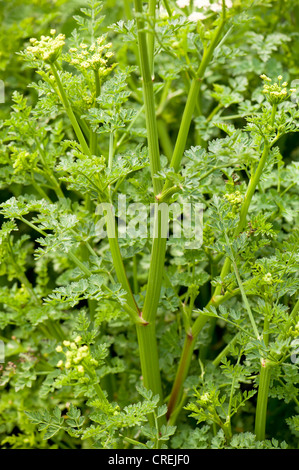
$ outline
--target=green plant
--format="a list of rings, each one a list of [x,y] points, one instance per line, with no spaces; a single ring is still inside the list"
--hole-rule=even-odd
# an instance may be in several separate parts
[[[298,334],[298,166],[293,136],[299,129],[296,81],[298,70],[278,54],[283,49],[288,58],[299,45],[295,25],[290,34],[271,2],[247,1],[196,2],[180,1],[125,1],[122,9],[106,13],[109,5],[90,0],[74,18],[76,26],[70,35],[55,30],[29,40],[18,57],[40,77],[28,88],[38,94],[37,101],[15,90],[11,111],[1,123],[1,187],[11,195],[2,202],[0,311],[1,339],[6,347],[1,382],[3,401],[0,412],[3,447],[98,448],[203,448],[298,448],[298,367],[295,352]],[[299,24],[295,1],[280,2],[287,23],[291,11]],[[282,404],[277,420],[285,426],[269,426],[275,402]]]

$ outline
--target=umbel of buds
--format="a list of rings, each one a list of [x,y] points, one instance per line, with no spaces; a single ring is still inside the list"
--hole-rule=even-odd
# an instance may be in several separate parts
[[[242,203],[243,199],[243,197],[240,191],[236,191],[233,193],[228,193],[224,195],[224,198],[228,200],[232,205],[239,205]]]
[[[278,83],[272,83],[272,79],[263,74],[260,77],[264,82],[263,92],[268,100],[271,104],[278,104],[284,101],[289,98],[290,94],[296,91],[295,89],[290,89],[288,93],[287,87],[288,83],[286,82],[282,82],[283,78],[280,74],[278,77]]]
[[[50,32],[51,36],[41,36],[40,40],[33,38],[30,39],[31,46],[27,47],[27,52],[33,55],[38,59],[45,61],[47,63],[51,63],[55,62],[60,55],[63,47],[65,43],[65,34],[59,34],[58,36],[54,37],[57,31],[53,29]]]
[[[105,43],[106,36],[102,36],[98,38],[97,37],[96,41],[89,46],[85,43],[81,43],[78,47],[73,47],[69,49],[70,55],[65,58],[67,60],[73,65],[79,69],[84,70],[91,69],[95,71],[98,71],[100,76],[104,76],[108,74],[114,68],[116,64],[111,65],[113,66],[108,67],[108,62],[110,58],[114,55],[112,51],[108,50],[112,47],[112,43]]]
[[[231,212],[228,213],[228,216],[233,218],[238,211],[243,201],[243,197],[239,190],[234,192],[235,193],[225,193],[223,197],[230,203],[231,207]]]
[[[79,373],[84,374],[84,366],[88,365],[93,367],[98,365],[98,363],[91,355],[88,346],[84,345],[80,346],[81,338],[79,335],[75,340],[71,342],[67,340],[63,341],[63,346],[59,344],[56,348],[56,351],[64,354],[66,358],[65,363],[62,359],[57,363],[57,367],[62,368],[63,366],[67,369],[76,369]]]

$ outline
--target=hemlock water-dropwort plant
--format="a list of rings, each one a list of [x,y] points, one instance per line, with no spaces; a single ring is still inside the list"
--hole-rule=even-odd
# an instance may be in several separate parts
[[[298,448],[298,348],[299,336],[298,265],[298,105],[297,90],[299,71],[294,52],[298,47],[299,10],[295,1],[272,2],[244,1],[127,0],[123,3],[89,0],[64,28],[53,20],[48,32],[27,39],[17,58],[32,78],[25,92],[20,85],[11,95],[12,105],[0,126],[1,153],[0,324],[5,356],[1,369],[0,427],[2,448],[186,449],[191,448]]]

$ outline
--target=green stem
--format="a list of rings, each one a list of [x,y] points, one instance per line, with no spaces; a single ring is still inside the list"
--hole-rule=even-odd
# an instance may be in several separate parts
[[[182,353],[178,367],[176,377],[172,389],[168,405],[167,415],[166,416],[168,420],[170,420],[177,406],[177,404],[180,400],[182,395],[182,386],[187,376],[193,352],[195,340],[196,339],[191,332],[186,335]]]
[[[237,266],[234,260],[233,261],[233,266],[237,280],[241,294],[246,309],[253,329],[257,340],[260,340],[260,336],[251,309],[241,280]]]
[[[259,385],[257,401],[256,413],[255,420],[255,432],[257,440],[261,441],[265,439],[266,423],[267,405],[270,380],[271,372],[271,365],[266,359],[261,359],[261,364]]]
[[[268,303],[266,301],[265,308],[265,313],[263,329],[263,340],[266,346],[268,346],[269,342],[269,321],[270,315]]]
[[[114,266],[118,279],[124,289],[127,293],[127,308],[125,308],[132,317],[138,317],[139,321],[135,321],[136,325],[137,336],[139,347],[139,353],[144,386],[152,391],[154,395],[158,394],[162,404],[162,389],[157,348],[155,326],[155,321],[149,322],[153,318],[149,313],[146,318],[139,310],[132,293],[131,288],[126,275],[116,235],[116,230],[114,217],[111,208],[106,210],[106,216],[107,232],[109,240],[110,248]],[[149,418],[151,424],[154,425],[154,418],[151,414]]]
[[[163,151],[169,162],[171,161],[172,156],[173,152],[173,148],[171,140],[168,133],[167,125],[163,119],[159,118],[157,121],[159,139],[160,141],[161,147]]]
[[[168,3],[168,0],[163,0],[163,3],[166,10],[170,18],[172,16],[172,12],[170,7]]]
[[[178,414],[178,405],[182,392],[183,384],[187,376],[191,360],[196,339],[199,333],[208,320],[212,317],[208,315],[200,314],[197,320],[194,322],[190,332],[187,332],[179,364],[176,375],[175,381],[173,385],[168,404],[168,411],[167,415],[169,422],[174,422],[172,414],[176,409],[176,417]],[[216,300],[213,296],[208,305],[212,305],[217,306],[226,300],[234,296],[238,292],[235,291],[226,293],[224,296],[219,296]]]
[[[224,25],[224,18],[215,33],[199,67],[196,78],[192,81],[183,115],[181,124],[174,151],[170,165],[178,172],[182,156],[184,151],[194,109],[195,104],[200,86],[200,82],[217,44]],[[158,236],[153,241],[151,261],[147,289],[143,311],[143,316],[146,321],[154,322],[158,305],[163,274],[166,245],[166,238],[161,238],[161,219],[157,210],[155,218],[155,224],[158,228]],[[158,145],[157,125],[156,120],[149,112],[153,113],[154,109],[154,104],[151,77],[149,73],[147,53],[144,41],[143,33],[140,31],[143,25],[137,19],[141,68],[142,72],[145,100],[146,115],[148,115],[147,124],[147,128],[149,139]],[[154,165],[158,168],[157,160],[159,158],[158,149],[156,155],[150,155],[152,174]],[[135,0],[135,8],[137,12],[142,13],[141,0]],[[185,357],[179,366],[179,370],[184,370]],[[159,185],[159,190],[154,192],[157,196],[161,191],[161,185]],[[183,374],[179,374],[178,382],[183,380]],[[170,408],[170,415],[173,409],[171,401]],[[166,183],[164,190],[169,189]],[[178,387],[174,384],[174,391]],[[190,363],[191,355],[187,362]],[[145,99],[147,95],[149,102]],[[177,404],[175,399],[173,405]],[[186,354],[188,357],[188,350]],[[147,85],[148,89],[144,86]]]
[[[148,11],[149,17],[153,24],[153,31],[148,32],[147,35],[147,44],[148,50],[149,64],[150,72],[153,79],[154,77],[154,54],[155,36],[154,31],[155,33],[155,26],[156,6],[157,0],[149,0],[149,6]]]
[[[148,53],[146,34],[143,30],[144,26],[144,21],[139,17],[136,18],[137,27],[138,47],[143,90],[146,122],[148,145],[149,156],[151,173],[154,191],[155,195],[159,194],[162,188],[162,182],[154,176],[161,170],[158,134],[155,106],[153,86]],[[135,0],[135,13],[142,14],[142,0]]]
[[[159,301],[164,269],[164,263],[167,239],[163,231],[164,226],[162,220],[162,214],[157,203],[155,207],[154,230],[154,234],[149,272],[146,295],[143,307],[143,315],[144,319],[150,322],[154,322]]]
[[[70,120],[74,130],[82,149],[82,152],[87,155],[91,156],[90,150],[86,142],[85,138],[77,121],[65,92],[57,70],[55,64],[51,63],[51,69],[57,84],[60,95],[61,100],[68,116]]]
[[[161,218],[156,210],[155,221],[155,228],[158,228],[158,232],[153,241],[149,274],[146,294],[143,309],[142,316],[148,324],[144,326],[137,325],[137,333],[142,374],[145,387],[151,390],[155,394],[159,394],[161,404],[163,402],[163,398],[159,364],[157,344],[155,329],[155,318],[159,300],[163,273],[165,252],[166,248],[166,238],[161,238]],[[154,95],[151,70],[152,72],[152,59],[149,55],[146,33],[143,31],[144,27],[144,21],[138,16],[136,18],[138,43],[139,61],[142,80],[147,134],[149,157],[152,182],[155,196],[161,192],[163,185],[161,180],[154,177],[161,170],[158,132],[156,114]],[[142,14],[142,0],[135,0],[135,11],[139,15]],[[154,416],[149,418],[154,425]],[[156,2],[151,1],[151,10],[153,6]]]
[[[44,231],[40,229],[33,224],[22,216],[20,216],[20,220],[31,228],[33,229],[42,235],[46,237],[47,235],[48,234]]]
[[[225,23],[225,8],[223,12],[223,17],[220,24],[216,30],[213,36],[209,46],[205,51],[200,65],[196,74],[196,77],[192,80],[180,127],[170,165],[177,172],[179,169],[186,144],[192,118],[200,87],[200,83],[217,45]],[[193,333],[193,328],[192,331],[187,333],[182,354],[174,384],[172,390],[168,406],[167,418],[169,419],[174,411],[182,393],[181,389],[188,372],[190,364],[196,337]],[[168,189],[170,185],[167,180],[164,185],[163,192]],[[163,258],[163,266],[164,264],[164,256]]]
[[[235,390],[235,384],[237,380],[237,374],[238,366],[240,362],[242,354],[242,352],[240,351],[236,365],[236,370],[234,371],[233,378],[231,386],[230,396],[229,401],[227,415],[225,425],[227,433],[226,435],[229,443],[232,436],[231,426],[231,422],[232,414],[233,403],[233,399]]]
[[[92,155],[96,155],[97,153],[97,146],[98,136],[97,132],[90,129],[90,151]],[[99,76],[99,72],[98,70],[94,70],[95,84],[95,95],[94,106],[97,107],[97,103],[96,98],[100,95],[101,91],[101,86]]]
[[[176,172],[178,172],[186,145],[188,135],[195,106],[197,101],[201,83],[207,68],[211,60],[214,51],[218,43],[224,27],[226,18],[224,13],[221,21],[214,34],[208,47],[204,52],[203,57],[195,76],[192,80],[187,99],[180,127],[170,165]],[[165,181],[164,190],[169,186],[169,182]]]
[[[31,179],[33,187],[35,188],[37,192],[41,197],[41,198],[46,200],[51,203],[52,202],[49,197],[42,188],[40,184],[37,184],[34,178],[34,175],[32,171],[31,174]]]
[[[155,222],[154,230],[157,229],[157,233],[154,233],[154,238],[152,248],[150,268],[145,299],[143,307],[142,316],[149,325],[141,327],[137,325],[137,330],[141,364],[143,377],[145,386],[151,390],[155,394],[159,394],[160,398],[160,403],[163,403],[163,398],[160,371],[156,336],[155,331],[155,323],[161,288],[163,275],[166,246],[166,237],[162,237],[162,229],[161,214],[156,205]],[[160,423],[165,421],[164,416]]]
[[[152,391],[154,395],[159,395],[160,399],[160,404],[163,403],[163,396],[160,373],[158,353],[155,323],[150,323],[146,325],[136,325],[137,334],[139,349],[139,354],[141,366],[143,383],[146,388]]]
[[[184,110],[180,127],[171,161],[170,166],[177,172],[179,170],[183,153],[185,149],[188,135],[195,105],[200,87],[201,78],[197,77],[192,80],[186,103]]]
[[[108,167],[111,171],[112,170],[112,166],[114,153],[114,134],[112,130],[109,135],[109,150],[108,163]]]
[[[170,187],[167,189],[163,190],[160,194],[156,196],[156,200],[160,203],[164,202],[168,202],[171,197],[181,189],[182,189],[180,186],[176,185],[171,187]]]
[[[133,280],[134,294],[137,295],[139,291],[138,274],[138,269],[137,254],[133,255]]]
[[[127,300],[128,306],[138,314],[140,314],[140,312],[134,297],[127,277],[122,258],[118,242],[117,235],[117,229],[113,212],[111,204],[107,204],[105,210],[105,217],[107,229],[107,234],[114,267],[118,280],[127,294],[126,298]]]
[[[212,111],[208,117],[207,118],[207,122],[210,122],[212,119],[218,112],[219,111],[223,108],[223,106],[220,102]]]
[[[228,344],[224,348],[213,361],[213,365],[216,367],[220,364],[223,358],[225,358],[231,349],[235,344],[237,341],[239,337],[239,333],[237,333]]]
[[[291,312],[289,319],[293,320],[294,319],[295,319],[299,312],[299,298],[296,303]]]
[[[146,319],[139,309],[137,305],[126,274],[117,238],[115,220],[111,205],[109,203],[106,207],[105,214],[108,239],[114,267],[118,280],[127,294],[127,305],[124,306],[125,310],[131,315],[136,324],[137,337],[139,346],[139,352],[143,382],[146,388],[151,389],[154,395],[158,394],[162,404],[162,389],[156,340],[155,323],[149,323],[150,314]],[[149,419],[151,424],[154,425],[154,417],[150,414]]]
[[[91,277],[92,273],[79,259],[71,250],[70,252],[69,250],[68,255],[73,262],[83,271],[85,275],[89,277],[90,275]]]
[[[104,402],[104,403],[109,404],[109,402],[106,397],[106,396],[101,387],[99,383],[94,383],[93,386],[99,399]],[[94,370],[87,365],[85,361],[83,361],[83,366],[85,370],[91,379],[93,380],[96,378],[96,374]]]

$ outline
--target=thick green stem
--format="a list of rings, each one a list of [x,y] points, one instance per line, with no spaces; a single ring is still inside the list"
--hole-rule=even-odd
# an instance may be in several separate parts
[[[145,321],[149,323],[147,326],[141,327],[137,326],[138,339],[142,372],[145,386],[160,396],[160,404],[163,400],[162,389],[159,364],[157,343],[155,331],[155,323],[161,288],[163,275],[166,246],[166,237],[162,233],[161,213],[156,206],[153,246],[152,245],[151,261],[148,279],[147,289],[143,307],[142,316]]]
[[[158,353],[155,329],[155,319],[160,293],[162,281],[166,243],[166,238],[161,238],[161,219],[158,211],[156,211],[155,222],[158,232],[153,241],[151,259],[151,263],[145,300],[142,313],[142,317],[149,324],[145,326],[137,326],[137,332],[143,381],[146,388],[152,390],[154,394],[159,394],[161,404],[163,401],[162,389],[158,357]],[[156,196],[161,192],[163,185],[161,180],[154,177],[161,170],[159,143],[156,113],[152,79],[153,61],[153,43],[151,38],[148,38],[151,42],[149,49],[146,34],[143,30],[144,26],[144,21],[138,16],[136,17],[137,29],[139,60],[143,89],[146,124],[150,166],[153,188]],[[142,14],[142,0],[135,0],[135,10],[138,15]],[[151,1],[151,13],[157,2]],[[154,418],[150,416],[150,421]]]
[[[133,286],[134,294],[137,295],[139,291],[138,274],[138,265],[137,254],[133,255]]]
[[[157,0],[149,0],[149,6],[148,11],[151,22],[152,20],[153,26],[153,31],[148,32],[147,35],[148,54],[149,60],[149,64],[150,72],[153,79],[154,77],[154,55],[155,35],[155,31],[154,33],[155,26],[156,6]]]
[[[162,386],[161,383],[157,344],[155,324],[151,323],[147,325],[136,325],[139,350],[139,354],[141,365],[143,383],[146,388],[152,391],[154,395],[159,394],[161,404],[163,400]]]
[[[183,352],[180,359],[175,380],[172,389],[169,401],[168,403],[167,418],[169,420],[173,414],[179,402],[182,395],[182,386],[187,376],[193,352],[194,347],[195,339],[191,332],[186,335],[185,342],[183,348]]]
[[[194,110],[198,97],[201,82],[204,76],[206,70],[210,62],[223,30],[225,23],[225,14],[224,14],[221,21],[214,34],[208,47],[204,52],[203,57],[195,76],[192,80],[180,127],[170,165],[176,172],[179,170],[181,162],[186,145],[188,135]],[[169,187],[170,182],[166,181],[163,190]]]
[[[200,87],[201,77],[197,77],[192,80],[186,103],[184,110],[180,127],[170,165],[176,172],[179,170],[183,153],[185,149],[188,135],[195,105]]]
[[[150,72],[148,52],[145,33],[141,31],[144,26],[143,21],[137,17],[138,40],[139,50],[140,65],[143,82],[144,99],[151,171],[155,195],[157,196],[162,190],[162,184],[160,180],[156,180],[154,176],[160,169],[160,159],[156,115],[152,81]],[[201,80],[217,44],[224,25],[224,15],[220,25],[216,30],[209,46],[205,52],[203,58],[196,75],[191,84],[179,132],[170,165],[178,172],[189,132],[189,131],[195,105],[197,98]],[[161,237],[161,219],[157,210],[155,218],[155,223],[158,228],[158,236],[155,236],[153,241],[151,262],[148,281],[146,296],[143,309],[143,318],[151,324],[154,323],[159,300],[162,281],[166,246],[166,238]],[[178,368],[182,371],[188,370],[189,364],[192,356],[189,356],[187,368],[185,357]],[[135,0],[135,9],[138,14],[142,14],[142,4],[141,0]],[[184,379],[184,374],[179,375],[178,384]],[[141,334],[139,343],[142,347],[144,340]],[[142,327],[141,332],[149,328],[147,327]],[[167,181],[163,189],[168,189]],[[193,342],[191,342],[191,355],[193,348]],[[175,406],[176,400],[173,401]],[[154,355],[156,355],[156,347]]]
[[[122,286],[127,293],[127,306],[124,306],[125,310],[129,313],[135,322],[136,326],[142,375],[144,386],[149,389],[155,394],[159,394],[160,398],[160,402],[162,402],[162,389],[156,340],[155,323],[149,323],[140,312],[133,295],[131,289],[124,267],[116,235],[116,230],[114,216],[111,208],[107,206],[106,217],[107,231],[112,258],[117,277]],[[154,417],[149,415],[149,419],[152,425],[154,424]]]
[[[161,170],[158,134],[156,116],[155,104],[153,86],[151,72],[149,62],[148,50],[146,34],[143,30],[144,26],[144,22],[139,16],[136,19],[137,26],[138,46],[141,73],[143,89],[145,110],[145,111],[148,145],[150,165],[153,186],[155,195],[159,194],[162,188],[162,182],[154,176]],[[142,0],[135,0],[135,12],[142,15]]]
[[[265,440],[267,407],[269,388],[271,372],[271,364],[267,360],[263,359],[261,361],[260,377],[258,393],[257,402],[255,421],[255,432],[257,440]]]
[[[127,293],[127,304],[123,307],[131,316],[135,322],[136,326],[139,349],[141,368],[144,386],[151,390],[155,394],[159,394],[160,398],[160,402],[162,402],[162,389],[156,340],[155,326],[154,322],[150,323],[144,318],[137,305],[130,286],[125,270],[117,238],[115,220],[111,205],[106,205],[106,211],[105,215],[107,228],[107,233],[113,262],[117,277],[123,288]],[[149,419],[152,425],[154,424],[154,417],[149,415]]]
[[[162,215],[157,204],[155,207],[156,210],[154,224],[154,236],[151,257],[147,288],[143,309],[143,315],[144,319],[150,322],[155,321],[156,312],[158,306],[163,275],[164,267],[164,262],[166,247],[166,236],[162,233],[163,229]]]

